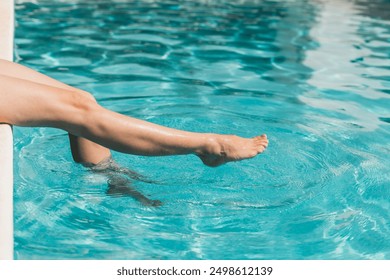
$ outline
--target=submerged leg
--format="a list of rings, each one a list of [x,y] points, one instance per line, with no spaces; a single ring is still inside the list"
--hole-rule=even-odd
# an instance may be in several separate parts
[[[25,80],[45,85],[77,92],[88,96],[89,94],[83,91],[63,83],[38,72],[16,63],[0,59],[0,75],[8,76]],[[69,134],[69,137],[72,154],[74,160],[79,163],[90,164],[96,164],[111,156],[110,150],[89,140]],[[90,96],[91,100],[94,97]]]
[[[133,171],[123,168],[119,166],[110,158],[107,159],[97,164],[90,167],[92,172],[101,174],[105,176],[108,180],[108,187],[107,194],[117,197],[129,196],[133,198],[141,203],[146,206],[161,206],[162,202],[158,200],[153,200],[147,197],[139,191],[133,187],[130,179],[123,176],[124,175],[136,180],[140,181],[144,181],[150,183],[151,181],[147,180],[137,173]]]
[[[137,181],[141,181],[147,183],[155,184],[159,184],[159,182],[152,180],[151,180],[144,176],[128,168],[120,166],[120,165],[115,162],[112,158],[113,157],[108,157],[108,158],[102,161],[97,164],[85,164],[84,166],[91,169],[93,172],[107,174],[107,173],[121,175],[121,176],[125,176],[133,180]]]
[[[268,144],[267,136],[263,135],[248,139],[232,135],[222,135],[206,133],[196,133],[173,129],[119,114],[108,110],[98,105],[89,95],[82,92],[69,90],[45,85],[7,76],[0,76],[0,121],[19,126],[49,126],[63,129],[76,136],[85,138],[102,146],[122,152],[139,155],[152,156],[195,154],[199,156],[206,165],[217,166],[230,161],[235,161],[253,157],[264,151]]]
[[[137,190],[131,186],[130,182],[127,180],[116,175],[109,179],[109,188],[107,192],[108,195],[121,197],[125,196],[129,196],[141,203],[145,206],[150,206],[157,207],[162,205],[163,203],[159,200],[154,200],[147,197]]]

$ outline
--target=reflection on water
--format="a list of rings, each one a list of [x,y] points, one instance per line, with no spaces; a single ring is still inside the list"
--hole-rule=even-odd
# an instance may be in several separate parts
[[[20,62],[68,83],[92,92],[101,104],[115,111],[172,127],[195,131],[210,131],[248,136],[266,132],[271,140],[267,153],[254,159],[213,169],[202,166],[195,156],[152,158],[113,154],[118,163],[147,176],[151,181],[134,178],[130,181],[133,189],[124,189],[136,199],[123,194],[121,173],[109,173],[116,178],[107,181],[107,174],[93,173],[71,161],[66,134],[52,129],[15,129],[16,144],[15,235],[16,259],[46,258],[161,259],[388,259],[390,255],[389,201],[390,165],[389,159],[390,79],[389,70],[390,27],[389,2],[384,0],[366,1],[225,1],[105,1],[57,1],[41,0],[36,3],[19,1],[17,5],[16,56]],[[144,200],[159,200],[164,204],[157,208],[146,207],[136,201],[141,193]]]

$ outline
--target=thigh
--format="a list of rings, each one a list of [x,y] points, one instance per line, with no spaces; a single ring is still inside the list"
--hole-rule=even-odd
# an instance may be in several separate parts
[[[69,90],[76,91],[82,91],[78,89],[61,82],[27,67],[16,63],[1,59],[0,60],[0,75],[12,77],[21,79],[50,86]]]
[[[24,80],[7,76],[0,75],[0,122],[7,123],[12,125],[27,126],[49,126],[63,128],[65,122],[69,123],[78,122],[77,117],[77,109],[83,104],[90,104],[79,99],[86,98],[81,93],[49,86]]]
[[[96,102],[93,96],[89,93],[73,87],[52,78],[22,65],[8,61],[0,59],[0,79],[2,74],[5,81],[7,77],[16,78],[24,81],[23,84],[28,85],[27,80],[35,84],[34,88],[38,88],[37,83],[43,85],[38,90],[42,92],[51,92],[46,101],[50,102],[50,104],[44,104],[40,102],[32,107],[46,107],[53,106],[60,99],[58,95],[58,89],[62,89],[68,91],[67,94],[70,94],[69,91],[74,93],[76,92],[84,97],[75,97],[76,99],[83,98],[88,99],[85,103],[94,103]],[[101,146],[86,139],[69,134],[70,141],[73,158],[78,162],[86,162],[95,164],[110,156],[109,150]],[[13,107],[12,112],[8,112],[10,108],[1,108],[11,103],[15,100],[8,101],[4,99],[11,97],[0,92],[0,122],[12,123],[22,125],[22,124],[27,125],[32,121],[39,116],[30,116],[29,113],[33,110],[30,106],[28,110],[20,113],[24,119],[17,119],[15,115],[17,113],[16,109],[23,106],[6,106],[9,107]],[[59,111],[50,116],[51,117],[58,118],[57,114]],[[53,92],[57,94],[57,96],[53,96]],[[22,96],[23,92],[17,93]],[[39,99],[35,99],[37,103]],[[28,96],[30,99],[32,96]]]

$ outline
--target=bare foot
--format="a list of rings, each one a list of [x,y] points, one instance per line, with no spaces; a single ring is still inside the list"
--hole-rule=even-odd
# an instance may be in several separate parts
[[[226,163],[232,161],[237,161],[254,157],[264,151],[268,145],[268,140],[266,135],[257,136],[253,138],[244,138],[233,135],[222,135],[212,134],[208,140],[208,144],[203,151],[197,154],[204,164],[211,167],[215,167]]]

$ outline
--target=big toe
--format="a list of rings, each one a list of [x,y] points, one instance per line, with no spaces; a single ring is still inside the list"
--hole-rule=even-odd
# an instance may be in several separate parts
[[[267,135],[260,135],[262,136],[258,136],[254,138],[255,140],[255,142],[257,145],[268,146],[268,142],[269,142],[266,136]]]

